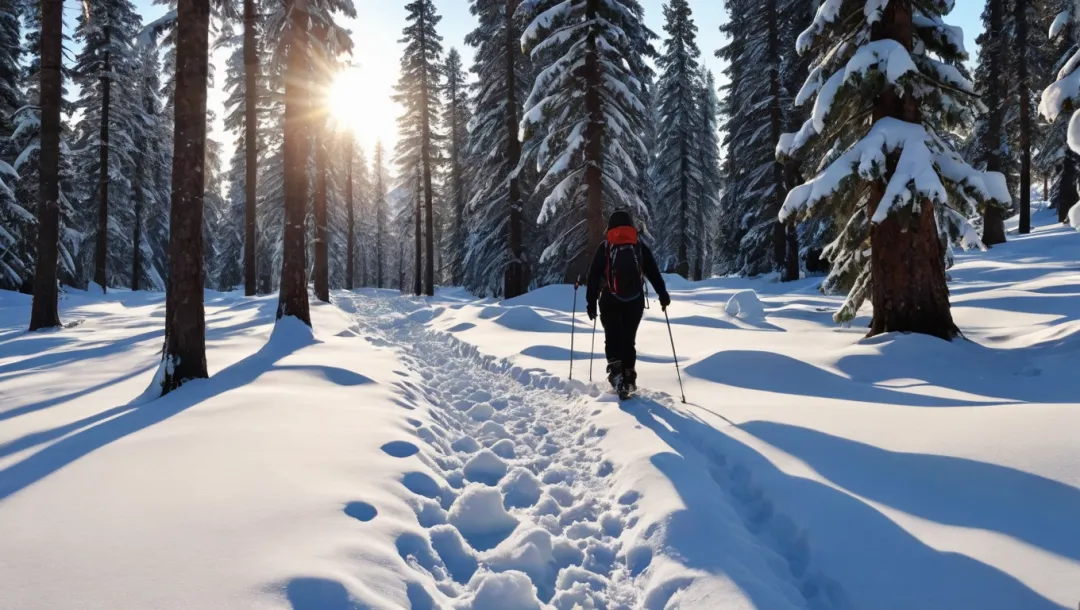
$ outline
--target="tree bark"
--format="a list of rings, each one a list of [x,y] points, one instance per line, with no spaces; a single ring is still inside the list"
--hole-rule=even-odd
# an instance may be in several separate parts
[[[354,248],[355,234],[355,227],[353,193],[353,184],[354,146],[353,136],[350,132],[346,137],[346,153],[345,157],[346,169],[346,176],[345,199],[347,215],[347,227],[346,290],[354,290],[354,276],[355,272],[354,263],[355,252]]]
[[[1029,40],[1029,25],[1027,19],[1028,2],[1015,1],[1016,34],[1018,42],[1015,49],[1017,65],[1017,86],[1020,94],[1019,115],[1019,145],[1021,158],[1019,227],[1018,232],[1023,235],[1031,232],[1031,129],[1032,117],[1030,92],[1031,86],[1028,62]]]
[[[518,0],[506,0],[506,9],[504,14],[506,39],[505,44],[506,98],[507,159],[508,167],[516,168],[520,162],[521,152],[521,144],[518,138],[518,115],[517,110],[521,102],[517,97],[516,59],[521,55],[520,37],[516,27],[514,16],[517,10]],[[508,299],[522,295],[526,292],[523,244],[523,219],[520,183],[517,173],[513,172],[508,182],[509,223],[508,230],[508,244],[511,258],[505,271],[504,280],[504,297]]]
[[[1002,171],[1003,165],[1000,153],[1003,140],[1005,106],[1001,98],[1007,89],[1004,66],[1007,46],[1003,44],[997,44],[987,58],[988,68],[988,83],[992,90],[987,92],[988,122],[981,144],[985,154],[984,162],[987,171]],[[988,203],[983,210],[983,242],[987,247],[1006,242],[1006,236],[1003,211],[992,203]],[[988,36],[1002,30],[1005,7],[1002,0],[991,0],[988,6],[989,12]]]
[[[61,326],[58,310],[59,208],[59,179],[62,79],[63,0],[41,0],[40,76],[39,101],[41,110],[40,167],[38,202],[37,252],[33,282],[33,297],[29,331]]]
[[[316,298],[323,302],[329,302],[329,272],[327,212],[326,105],[320,90],[326,82],[325,69],[327,58],[325,52],[325,46],[327,42],[327,26],[321,19],[314,24],[312,39],[318,42],[313,52],[315,68],[315,77],[319,84],[310,88],[310,107],[312,111],[312,129],[314,137],[315,175],[316,182],[314,204],[315,239],[314,250],[314,291]]]
[[[376,182],[375,201],[376,231],[375,239],[376,271],[376,287],[380,289],[384,288],[384,251],[385,195],[382,177],[383,151],[381,142],[376,145],[375,163],[374,167]]]
[[[140,291],[140,282],[142,270],[141,250],[142,228],[142,209],[144,205],[144,190],[147,185],[140,183],[143,179],[143,159],[141,155],[136,160],[135,176],[140,182],[134,193],[134,225],[132,249],[131,291]]]
[[[689,214],[688,156],[687,145],[684,139],[680,145],[680,167],[679,216],[678,238],[679,242],[677,253],[676,273],[685,279],[690,279],[689,246],[688,248]]]
[[[782,55],[780,45],[780,26],[776,0],[768,0],[766,15],[769,33],[768,49],[767,54],[771,59],[769,67],[770,119],[771,138],[774,146],[778,144],[784,130],[784,123],[781,105],[781,79],[779,64]],[[773,160],[772,167],[773,195],[771,203],[766,216],[772,220],[772,243],[773,269],[780,272],[782,280],[786,276],[787,268],[786,254],[787,234],[785,227],[778,219],[779,213],[786,197],[787,190],[783,163]]]
[[[309,157],[307,91],[310,86],[310,76],[308,72],[308,30],[309,20],[307,0],[287,0],[291,9],[288,36],[288,51],[285,82],[284,165],[285,224],[283,234],[283,256],[277,317],[294,316],[311,326],[307,288],[305,217],[308,195],[307,162]]]
[[[882,222],[871,226],[871,259],[873,316],[869,336],[890,332],[914,332],[933,335],[948,340],[956,336],[958,330],[952,320],[944,267],[944,260],[932,203],[925,199],[918,213],[910,213],[911,208],[892,213]],[[873,26],[873,40],[891,39],[898,41],[910,51],[913,43],[912,0],[893,0],[888,5],[881,20]],[[909,95],[901,96],[892,88],[888,88],[874,102],[874,121],[890,117],[917,124],[922,123],[917,101]],[[887,176],[873,186],[868,213],[873,216],[884,195],[886,184],[894,171],[899,158],[899,152],[887,157]]]
[[[1068,149],[1062,159],[1058,187],[1054,195],[1053,203],[1057,209],[1059,223],[1069,223],[1068,212],[1076,204],[1078,199],[1077,182],[1078,156]]]
[[[105,48],[103,60],[104,73],[100,78],[102,93],[102,104],[99,131],[99,146],[98,207],[97,237],[95,244],[95,263],[94,282],[98,284],[104,293],[107,289],[108,221],[109,174],[109,121],[111,110],[111,53],[109,49],[111,37],[111,27],[104,27],[104,40]]]
[[[178,4],[174,124],[174,149],[172,171],[172,196],[170,210],[170,257],[163,366],[162,393],[167,394],[188,380],[207,377],[205,346],[203,232],[204,174],[206,143],[206,105],[208,76],[209,0],[180,0]]]
[[[603,159],[603,140],[605,120],[600,89],[601,84],[596,27],[590,27],[586,42],[588,49],[582,74],[586,89],[585,94],[585,108],[588,115],[588,123],[586,129],[586,165],[585,174],[586,196],[585,219],[587,234],[587,243],[585,251],[580,254],[575,269],[569,270],[568,280],[572,281],[578,276],[585,276],[593,254],[604,240],[606,224],[604,216],[604,205],[602,175]],[[586,22],[595,22],[598,18],[600,0],[586,0]]]
[[[245,76],[245,247],[244,252],[245,296],[254,296],[257,292],[257,267],[256,262],[257,250],[256,213],[258,148],[257,133],[257,109],[259,61],[256,37],[256,21],[255,0],[244,0],[243,9],[244,28],[243,39],[243,52]]]
[[[416,296],[423,295],[422,270],[423,253],[422,210],[423,183],[422,176],[423,170],[419,169],[417,176],[417,190],[415,200],[415,212],[414,241],[415,251],[414,266],[413,291]]]
[[[431,128],[429,118],[430,93],[429,88],[433,85],[427,81],[427,69],[426,64],[421,71],[421,160],[423,172],[423,184],[424,206],[426,214],[425,221],[425,238],[426,252],[423,281],[423,293],[429,296],[434,296],[434,235],[432,169],[431,152]],[[420,51],[426,61],[427,42],[425,36],[426,12],[421,10],[419,19]],[[420,280],[418,268],[417,285]],[[418,288],[417,295],[422,294]],[[419,224],[417,228],[419,240]]]

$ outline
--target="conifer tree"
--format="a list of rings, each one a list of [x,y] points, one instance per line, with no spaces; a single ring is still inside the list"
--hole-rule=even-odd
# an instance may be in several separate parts
[[[445,280],[456,286],[463,285],[463,264],[466,235],[465,216],[468,154],[467,150],[468,126],[471,116],[466,77],[460,55],[456,49],[450,48],[444,67],[445,83],[444,87],[445,99],[441,129],[445,137],[445,172],[443,194],[445,216],[443,224],[445,233],[440,247],[445,254],[446,262]]]
[[[41,0],[40,34],[36,41],[39,48],[37,69],[39,73],[38,91],[40,112],[40,177],[38,193],[37,243],[30,331],[60,326],[58,310],[58,267],[60,235],[60,177],[62,81],[63,17],[63,0]]]
[[[158,96],[160,88],[160,64],[156,45],[148,43],[138,45],[138,65],[134,92],[136,107],[135,119],[132,123],[133,140],[138,144],[130,180],[133,202],[132,232],[130,239],[132,258],[130,276],[132,290],[146,289],[158,291],[165,289],[168,244],[167,223],[170,202],[171,144],[172,131]]]
[[[713,265],[708,255],[710,238],[713,234],[719,205],[719,198],[722,182],[720,170],[719,102],[716,95],[716,85],[715,78],[711,71],[703,70],[700,78],[697,94],[697,125],[698,135],[694,147],[701,173],[700,179],[696,181],[692,196],[700,215],[692,278],[695,282],[703,280]]]
[[[870,262],[861,269],[838,320],[850,320],[868,293],[875,305],[869,335],[898,331],[925,333],[950,340],[958,332],[951,315],[944,269],[946,255],[942,232],[977,244],[977,236],[965,220],[980,201],[1005,199],[1002,175],[980,172],[967,165],[938,132],[944,125],[971,125],[975,106],[974,85],[965,77],[961,62],[967,57],[957,31],[943,22],[948,5],[900,0],[874,5],[855,0],[822,4],[811,26],[798,37],[798,51],[813,53],[813,69],[797,101],[817,98],[811,117],[798,133],[784,136],[778,151],[783,155],[801,154],[806,147],[837,151],[820,174],[789,192],[780,216],[812,213],[824,203],[850,226],[869,224]],[[844,228],[832,254],[834,261],[862,252],[867,244]]]
[[[243,140],[244,152],[244,247],[243,251],[245,296],[254,296],[257,292],[257,221],[258,137],[258,97],[256,93],[260,76],[260,68],[258,42],[258,21],[256,11],[255,0],[243,0],[243,39],[242,48],[244,83],[244,120],[243,124],[244,134]]]
[[[386,288],[385,277],[388,261],[388,226],[389,215],[386,189],[385,152],[381,140],[376,142],[374,153],[372,172],[374,186],[371,195],[374,214],[374,229],[375,287],[380,288]]]
[[[1044,165],[1047,169],[1054,168],[1054,183],[1051,193],[1051,203],[1057,210],[1060,223],[1068,221],[1070,209],[1077,204],[1080,181],[1080,118],[1073,112],[1080,108],[1080,85],[1070,78],[1080,64],[1080,15],[1073,0],[1056,0],[1047,3],[1049,27],[1049,38],[1053,44],[1056,57],[1051,60],[1056,69],[1055,80],[1042,94],[1039,112],[1052,126],[1047,135],[1043,149],[1045,158]]]
[[[641,138],[648,112],[643,100],[652,70],[644,60],[656,54],[650,41],[656,36],[643,24],[643,11],[638,0],[539,1],[534,18],[522,35],[522,44],[531,56],[538,75],[526,103],[521,128],[527,139],[536,139],[535,159],[541,175],[537,188],[545,197],[538,221],[547,224],[553,238],[541,258],[547,273],[540,281],[572,280],[586,271],[587,261],[605,238],[606,213],[620,207],[630,208],[638,218],[647,218],[647,211],[638,194],[642,160],[648,153]]]
[[[484,296],[516,297],[527,291],[525,261],[525,225],[523,172],[519,171],[522,155],[522,144],[519,138],[520,109],[526,98],[532,79],[531,66],[520,45],[521,33],[526,25],[527,11],[517,11],[519,0],[472,0],[470,9],[479,24],[466,38],[466,43],[475,48],[477,60],[471,68],[476,80],[472,90],[475,113],[468,136],[467,151],[474,168],[464,222],[467,238],[461,243],[464,248],[462,282],[474,293]]]
[[[654,219],[665,239],[658,251],[660,264],[689,280],[692,269],[691,261],[701,258],[700,230],[707,211],[700,206],[705,202],[699,196],[706,191],[698,141],[701,136],[702,114],[698,107],[701,86],[699,68],[700,51],[696,43],[697,29],[687,0],[671,0],[664,8],[666,38],[664,42],[664,51],[657,60],[660,76],[657,85],[657,101],[660,124],[657,131],[656,192],[657,198]]]
[[[405,7],[409,24],[404,28],[402,42],[407,46],[401,61],[401,74],[394,99],[406,109],[398,121],[400,136],[395,159],[402,176],[412,176],[419,172],[421,178],[416,205],[417,225],[423,211],[423,227],[418,226],[414,230],[416,259],[414,263],[414,292],[434,296],[434,225],[433,174],[437,161],[437,149],[439,138],[434,128],[438,120],[440,104],[438,92],[440,87],[442,40],[436,29],[442,17],[437,14],[433,0],[412,0]]]
[[[161,387],[164,395],[187,381],[208,376],[205,349],[205,316],[203,304],[204,269],[203,252],[203,210],[205,187],[206,134],[210,7],[209,0],[180,0],[178,4],[174,114],[174,148],[173,152],[168,291],[166,301],[165,346],[162,355]]]
[[[12,165],[22,151],[18,147],[13,136],[18,119],[15,114],[23,105],[19,66],[22,54],[21,41],[21,15],[23,6],[16,0],[0,0],[0,133],[3,137],[0,141],[0,289],[19,290],[29,288],[28,281],[31,277],[34,255],[32,239],[35,232],[35,218],[29,205],[20,202],[15,191],[20,177]]]
[[[88,235],[94,241],[93,262],[93,281],[104,291],[110,284],[110,277],[115,277],[114,285],[124,283],[132,257],[128,254],[131,233],[125,229],[132,224],[130,185],[124,180],[133,166],[136,146],[133,135],[139,115],[135,97],[129,94],[134,88],[138,61],[132,44],[140,28],[140,18],[130,0],[103,0],[89,4],[79,15],[75,36],[83,45],[75,63],[76,84],[80,85],[80,97],[75,107],[83,112],[80,139],[86,151],[78,157],[77,170],[81,176],[95,175],[97,187],[87,207],[86,226],[93,227]]]

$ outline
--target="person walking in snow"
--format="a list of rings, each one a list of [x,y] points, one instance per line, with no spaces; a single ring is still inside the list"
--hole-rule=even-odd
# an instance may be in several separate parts
[[[636,336],[645,308],[645,278],[653,287],[664,310],[671,302],[665,283],[650,249],[640,241],[630,213],[625,210],[617,210],[610,217],[605,241],[598,248],[594,256],[587,279],[587,312],[590,320],[596,320],[598,303],[600,321],[604,329],[608,379],[615,391],[624,399],[636,390]]]

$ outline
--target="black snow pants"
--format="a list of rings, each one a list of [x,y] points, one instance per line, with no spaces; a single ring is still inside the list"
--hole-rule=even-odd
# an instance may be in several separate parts
[[[636,363],[636,335],[643,316],[645,303],[643,296],[632,301],[621,301],[605,291],[599,300],[600,320],[605,332],[605,352],[608,363],[620,362],[623,370],[634,370]]]

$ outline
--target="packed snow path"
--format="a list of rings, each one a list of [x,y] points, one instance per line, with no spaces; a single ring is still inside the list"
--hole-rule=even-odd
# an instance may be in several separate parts
[[[377,346],[397,348],[403,369],[396,385],[399,406],[411,410],[427,409],[430,425],[415,417],[408,420],[432,450],[421,452],[409,442],[395,442],[383,447],[388,454],[405,459],[420,459],[442,477],[440,481],[420,471],[405,474],[401,483],[415,495],[414,511],[428,538],[405,532],[396,541],[397,552],[424,579],[429,579],[454,607],[479,610],[594,609],[664,609],[695,580],[684,573],[674,578],[643,578],[657,551],[649,544],[625,545],[624,530],[638,527],[640,492],[615,493],[608,479],[615,468],[599,445],[608,431],[592,421],[606,409],[620,408],[614,397],[576,382],[566,382],[540,369],[524,369],[479,353],[475,348],[428,326],[445,309],[368,291],[338,294],[338,305],[356,316],[356,331]],[[765,572],[748,576],[778,602],[763,607],[790,608],[846,608],[836,585],[807,569],[809,558],[805,544],[782,518],[774,518],[769,502],[752,486],[746,470],[713,451],[706,459],[712,475],[700,484],[700,493],[719,506],[717,514],[699,516],[723,522],[725,515],[738,521],[737,541],[716,535],[719,530],[703,522],[694,547],[711,547],[717,556],[729,554],[748,569]],[[663,411],[673,403],[667,395],[645,392],[642,398],[622,406],[641,420],[650,403]],[[410,584],[408,594],[413,610],[445,607],[424,588]],[[357,507],[354,516],[363,521],[375,518],[370,506]],[[663,539],[661,524],[651,524],[645,536]],[[741,551],[747,544],[755,548],[761,562]]]

